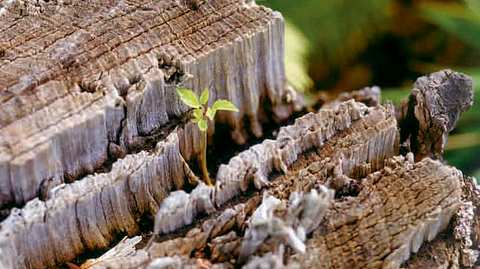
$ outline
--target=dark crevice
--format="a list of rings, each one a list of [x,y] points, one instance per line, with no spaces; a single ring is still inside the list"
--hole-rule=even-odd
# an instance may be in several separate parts
[[[78,85],[80,89],[80,92],[84,92],[93,93],[97,92],[99,89],[98,85],[94,85],[93,83],[89,83],[84,81],[81,81]]]
[[[417,104],[415,97],[416,96],[410,95],[408,101],[408,105],[406,114],[404,118],[399,120],[398,124],[400,131],[400,154],[405,155],[409,152],[413,152],[414,154],[418,151],[419,147],[418,137],[419,127],[419,122],[415,116],[415,107]]]
[[[184,70],[180,67],[178,60],[174,60],[174,58],[165,54],[160,54],[157,56],[158,64],[158,68],[162,70],[164,75],[164,79],[166,84],[176,85],[182,83],[185,79],[186,74]]]
[[[298,118],[309,112],[305,109],[294,113],[287,119],[282,122],[275,118],[271,102],[265,98],[262,102],[261,105],[264,109],[263,119],[261,119],[262,123],[263,136],[258,138],[251,132],[247,132],[248,138],[246,143],[240,145],[235,143],[231,138],[230,134],[231,130],[228,125],[216,123],[215,126],[215,133],[207,150],[208,159],[207,163],[210,176],[214,179],[221,164],[226,164],[233,157],[254,145],[258,144],[267,139],[275,139],[278,132],[281,127],[293,124],[296,118]],[[248,118],[246,115],[243,119],[243,128],[246,130],[250,130],[250,123]],[[192,165],[193,168],[198,169],[198,166],[195,161]],[[200,175],[199,170],[193,170],[196,174]]]
[[[11,204],[8,204],[4,207],[6,208],[0,209],[0,222],[7,218],[10,214],[11,209],[15,206]]]

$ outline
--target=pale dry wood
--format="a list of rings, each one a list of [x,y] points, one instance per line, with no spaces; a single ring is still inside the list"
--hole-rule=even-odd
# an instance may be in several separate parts
[[[183,85],[198,92],[210,87],[212,99],[223,98],[229,99],[239,107],[241,113],[219,113],[217,120],[229,125],[234,139],[241,144],[250,133],[260,138],[262,134],[261,124],[267,120],[286,118],[292,109],[284,103],[288,93],[286,89],[283,60],[283,20],[280,14],[249,1],[220,0],[198,1],[198,6],[181,0],[141,1],[122,1],[4,1],[0,11],[0,140],[0,207],[7,204],[22,204],[44,192],[42,185],[52,186],[78,179],[111,161],[142,148],[150,136],[165,137],[184,115],[188,108],[180,102],[175,93],[176,86]],[[183,155],[188,160],[200,150],[194,144],[198,136],[189,136],[186,145],[181,145]],[[263,111],[266,103],[272,104],[272,111]],[[250,129],[243,128],[246,121]]]
[[[108,173],[91,175],[73,183],[61,185],[52,190],[48,201],[41,201],[37,198],[29,202],[21,209],[13,209],[9,217],[0,223],[0,248],[4,255],[0,256],[0,268],[42,268],[55,266],[71,260],[86,251],[107,248],[120,233],[131,236],[139,232],[141,219],[155,214],[163,199],[174,189],[182,189],[186,181],[190,180],[193,175],[180,154],[179,141],[176,134],[172,134],[164,141],[160,142],[154,150],[130,155],[114,164],[112,170]]]
[[[397,152],[399,139],[393,110],[380,107],[372,108],[357,106],[353,111],[358,113],[353,121],[345,120],[342,113],[324,114],[326,118],[318,117],[323,112],[307,115],[297,121],[295,125],[283,128],[275,141],[266,141],[235,157],[224,169],[241,167],[237,174],[230,172],[229,179],[239,178],[232,188],[216,189],[216,197],[222,196],[222,189],[227,195],[225,199],[217,200],[218,205],[243,191],[248,182],[261,182],[256,186],[265,186],[268,192],[285,201],[295,191],[307,191],[325,184],[337,190],[337,197],[321,225],[307,241],[307,253],[292,255],[292,250],[282,251],[285,240],[268,239],[250,260],[245,266],[276,268],[356,268],[399,268],[404,262],[406,268],[451,268],[472,267],[478,262],[479,223],[478,219],[479,191],[472,179],[464,178],[461,172],[454,168],[428,158],[415,163],[413,154],[388,159]],[[141,266],[148,269],[149,264],[162,264],[168,255],[174,257],[175,265],[200,268],[207,258],[215,268],[231,268],[239,265],[238,260],[248,221],[244,214],[237,220],[237,211],[226,208],[218,217],[211,217],[186,232],[152,245],[150,249],[137,251],[143,255],[132,255],[129,260],[138,262],[132,267],[124,266],[118,260],[107,264],[115,268],[131,268]],[[458,85],[457,90],[465,94],[452,98],[449,103],[457,105],[448,106],[440,102],[441,113],[434,113],[425,124],[434,126],[443,115],[450,115],[445,123],[448,128],[437,128],[438,137],[445,137],[453,127],[465,101],[472,95],[468,77],[460,76],[460,83],[454,79],[446,82]],[[428,156],[441,156],[436,147],[428,147],[426,151],[416,153]],[[223,228],[221,233],[211,237],[208,222]],[[270,182],[270,174],[276,170],[288,173]],[[341,104],[330,105],[337,111],[348,110],[348,106]],[[252,203],[258,208],[259,193],[246,201]],[[338,129],[328,124],[328,118],[335,118],[332,125],[345,126]],[[288,154],[282,155],[277,147],[288,149]],[[322,137],[329,131],[335,130],[325,141]],[[429,111],[440,111],[434,107],[435,103],[430,103]],[[430,95],[436,89],[425,89],[425,95]],[[321,118],[323,126],[314,120]],[[244,208],[245,204],[241,202],[238,207]],[[289,264],[283,264],[286,257]],[[443,230],[442,236],[435,238]]]
[[[238,160],[241,156],[244,163],[249,162],[258,166],[264,163],[273,163],[273,155],[267,155],[266,161],[255,163],[254,156],[264,156],[254,152],[260,152],[261,147],[276,145],[285,148],[296,148],[300,164],[292,166],[285,176],[278,178],[267,184],[267,191],[282,199],[294,191],[307,192],[319,185],[328,183],[331,179],[345,175],[357,175],[360,168],[380,169],[383,165],[383,159],[396,155],[398,148],[398,134],[394,112],[382,107],[368,108],[361,104],[349,101],[333,109],[327,109],[299,118],[294,125],[282,128],[277,139],[257,145],[235,157],[222,169],[235,171],[239,174],[246,174],[252,165],[238,166]],[[107,260],[99,259],[94,268],[130,268],[145,267],[158,257],[195,255],[207,259],[221,268],[232,266],[231,261],[238,259],[243,234],[247,224],[246,219],[258,205],[261,197],[258,193],[243,203],[225,202],[230,199],[217,200],[217,206],[225,205],[221,207],[221,212],[197,225],[184,234],[172,239],[168,235],[166,240],[153,243],[150,248],[138,251],[137,255]],[[185,203],[183,208],[175,207],[175,212],[190,212],[186,214],[164,215],[158,213],[157,218],[159,225],[189,224],[194,221],[195,215],[191,215],[191,208],[195,208],[195,195],[183,193]],[[343,161],[344,170],[333,172],[332,168],[341,157]],[[302,151],[317,151],[314,158],[304,159]],[[225,185],[218,183],[215,190],[217,197],[226,189],[218,188]],[[269,181],[273,170],[264,169],[266,180]],[[262,247],[262,252],[271,250],[270,241]],[[210,256],[205,256],[203,251],[210,248]],[[330,169],[323,168],[325,161],[330,164]],[[237,193],[232,196],[241,195],[241,189],[237,189]],[[367,153],[375,144],[377,149]],[[306,172],[311,175],[307,179]],[[243,183],[247,188],[250,184]],[[225,177],[223,183],[229,178]],[[337,151],[331,150],[337,147]]]
[[[307,254],[292,256],[291,248],[282,251],[283,241],[273,236],[254,251],[258,258],[251,257],[247,266],[283,266],[282,255],[302,266],[325,267],[364,266],[398,268],[426,239],[430,240],[449,223],[455,209],[460,208],[456,215],[454,244],[440,239],[426,248],[453,253],[447,262],[469,266],[476,262],[479,231],[478,212],[478,189],[463,179],[458,170],[428,159],[416,163],[400,158],[384,161],[397,154],[399,137],[393,109],[379,106],[369,108],[353,101],[331,103],[331,108],[307,115],[281,130],[275,140],[267,140],[241,153],[219,169],[215,187],[197,186],[191,194],[181,190],[185,181],[195,179],[185,162],[198,152],[198,132],[193,125],[181,123],[187,109],[175,98],[174,88],[181,84],[200,90],[210,86],[213,97],[230,98],[242,111],[238,114],[219,114],[219,121],[228,124],[236,141],[244,143],[247,133],[262,136],[261,122],[271,119],[263,109],[265,103],[272,103],[273,119],[287,117],[291,108],[282,104],[292,98],[292,93],[285,90],[282,58],[283,50],[283,24],[281,16],[250,1],[215,0],[205,1],[165,1],[149,2],[97,1],[89,3],[9,1],[0,8],[0,197],[0,206],[9,203],[21,204],[40,194],[46,201],[35,199],[21,209],[16,209],[0,226],[0,268],[38,268],[62,264],[84,252],[109,246],[118,234],[137,235],[141,217],[157,215],[156,233],[167,233],[168,239],[153,244],[151,249],[123,252],[107,261],[109,266],[123,268],[147,267],[152,268],[187,266],[197,267],[213,262],[213,268],[230,268],[237,263],[249,216],[259,205],[259,192],[242,204],[232,198],[246,195],[252,184],[259,190],[264,188],[283,202],[294,192],[306,192],[325,184],[336,190],[338,197],[325,221],[308,241]],[[418,80],[409,102],[399,114],[404,145],[410,144],[417,160],[427,156],[440,158],[448,134],[462,111],[468,108],[472,100],[471,79],[451,71],[443,71]],[[354,98],[374,105],[380,100],[374,88],[368,88],[339,98]],[[183,234],[171,234],[177,229],[193,222],[200,213],[211,213],[215,207],[220,211]],[[90,175],[71,184],[57,185],[77,179],[120,157],[106,173]],[[411,263],[428,264],[436,257],[420,256]],[[149,151],[139,151],[158,139],[160,144]],[[249,131],[243,127],[244,118],[248,121]],[[386,227],[397,231],[386,234]],[[105,266],[105,259],[94,265]],[[285,174],[273,180],[278,172]]]
[[[206,206],[197,207],[198,203],[219,206],[248,190],[252,184],[257,190],[269,185],[269,176],[275,172],[287,173],[288,167],[307,151],[320,148],[332,138],[340,135],[344,136],[341,132],[352,127],[351,134],[338,139],[334,139],[335,143],[324,148],[328,151],[337,146],[338,151],[325,154],[331,166],[342,160],[341,169],[346,176],[367,169],[379,169],[383,164],[383,158],[394,156],[398,149],[398,134],[396,121],[393,110],[389,110],[382,107],[369,108],[352,100],[339,105],[336,109],[327,109],[321,110],[317,113],[310,113],[296,120],[294,124],[281,128],[276,140],[266,140],[260,144],[255,145],[231,159],[228,164],[221,165],[217,173],[215,186],[211,188],[210,195],[197,196],[202,193],[193,191],[190,195],[182,191],[173,193],[174,197],[168,199],[164,209],[159,212],[157,219],[156,231],[170,232],[182,226],[192,223],[196,215],[205,212]]]
[[[362,189],[357,197],[350,198],[345,201],[336,203],[332,208],[331,215],[327,214],[324,229],[317,232],[308,243],[307,254],[296,256],[292,259],[306,268],[397,268],[410,257],[411,252],[417,252],[424,241],[432,241],[438,233],[447,227],[453,215],[460,205],[462,192],[461,184],[462,178],[461,172],[431,159],[426,159],[414,164],[412,154],[410,159],[401,157],[393,160],[381,171],[367,176],[362,182]]]
[[[479,247],[480,231],[480,221],[479,217],[480,211],[480,190],[474,179],[469,177],[463,177],[463,199],[459,209],[455,215],[455,219],[449,229],[433,241],[432,243],[422,247],[417,255],[413,256],[405,265],[404,268],[471,268],[479,265],[480,262],[479,257],[480,251]]]
[[[351,100],[340,105],[333,109],[323,109],[316,113],[310,113],[296,120],[294,125],[281,128],[275,141],[266,140],[261,144],[257,145],[233,158],[229,161],[228,165],[224,165],[220,166],[217,176],[217,186],[219,189],[216,194],[217,204],[221,204],[225,201],[246,190],[252,180],[257,189],[264,185],[268,184],[268,175],[274,171],[286,172],[288,166],[295,162],[302,154],[309,150],[321,147],[327,141],[335,135],[351,127],[353,123],[365,117],[375,109],[368,108],[364,105]],[[389,112],[380,108],[378,112],[372,113],[381,118],[389,118],[390,129],[391,143],[387,148],[395,146],[396,122],[392,116],[386,116]],[[357,158],[373,158],[373,153],[369,155],[365,155]],[[377,151],[381,151],[385,148],[378,148]],[[355,152],[349,152],[352,156]],[[383,132],[377,135],[383,135]],[[371,133],[375,132],[371,129]]]

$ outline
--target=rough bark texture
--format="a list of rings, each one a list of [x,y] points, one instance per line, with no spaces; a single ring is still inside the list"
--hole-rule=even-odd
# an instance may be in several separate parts
[[[326,221],[324,231],[318,231],[308,243],[307,254],[294,257],[304,268],[397,268],[409,258],[411,252],[417,253],[423,242],[433,240],[438,233],[446,228],[452,216],[460,206],[462,174],[457,170],[428,159],[413,164],[413,155],[411,160],[394,160],[384,169],[365,178],[362,183],[362,189],[358,196],[335,204],[331,210],[332,214],[325,217]]]
[[[92,251],[108,251],[100,257],[86,261],[81,268],[355,268],[467,268],[479,265],[480,221],[480,190],[471,178],[465,177],[456,169],[440,162],[446,140],[460,115],[472,102],[472,81],[466,76],[446,69],[417,80],[409,99],[397,110],[391,105],[380,105],[380,91],[377,86],[341,95],[318,111],[298,117],[293,124],[279,129],[273,139],[266,139],[237,154],[217,169],[214,186],[207,186],[197,179],[189,165],[200,149],[198,129],[188,121],[188,110],[175,96],[175,87],[184,85],[198,92],[208,86],[212,97],[231,99],[240,109],[240,113],[218,114],[219,124],[228,126],[235,141],[243,144],[250,135],[262,137],[262,123],[288,118],[295,104],[295,94],[286,87],[283,66],[283,21],[280,14],[245,0],[165,0],[161,1],[94,1],[86,3],[63,1],[3,1],[0,5],[0,210],[16,205],[0,223],[0,268],[35,268],[58,267]],[[128,236],[109,250],[123,236]],[[153,219],[153,227],[145,223]]]
[[[443,152],[447,141],[448,133],[453,130],[461,113],[465,111],[473,105],[473,89],[472,80],[466,75],[449,70],[444,70],[419,78],[415,83],[409,98],[402,103],[399,112],[399,119],[401,131],[401,142],[410,150],[414,153],[417,161],[427,156],[438,159],[442,158]]]
[[[285,84],[283,61],[283,21],[281,15],[247,1],[220,0],[198,1],[198,5],[192,5],[187,1],[166,0],[162,1],[94,1],[86,3],[73,1],[5,1],[0,10],[0,96],[0,206],[8,204],[22,204],[42,193],[41,185],[48,181],[50,186],[72,181],[101,167],[109,158],[114,160],[124,152],[136,151],[152,134],[156,134],[177,123],[187,110],[175,95],[175,87],[180,84],[198,91],[209,88],[213,99],[227,98],[239,107],[240,113],[220,113],[217,120],[230,126],[233,138],[242,144],[249,133],[258,137],[262,135],[261,123],[268,119],[288,117],[290,111],[282,103],[287,92]],[[182,153],[187,160],[198,152],[198,146],[190,147],[181,145]],[[271,111],[264,111],[265,104],[271,104]],[[189,136],[190,144],[197,140],[195,136]]]
[[[328,105],[334,109],[324,109],[315,114],[309,114],[297,120],[294,125],[282,128],[275,141],[266,141],[234,157],[230,163],[222,168],[234,175],[246,174],[251,165],[263,173],[255,177],[270,181],[256,186],[263,186],[264,199],[261,192],[247,195],[247,200],[232,200],[224,206],[217,200],[218,212],[185,231],[175,232],[181,225],[169,230],[148,247],[134,251],[117,259],[102,257],[85,264],[86,269],[95,262],[94,268],[174,268],[180,266],[187,268],[233,268],[242,265],[246,268],[401,268],[460,268],[473,267],[478,261],[478,203],[479,191],[472,179],[466,178],[456,169],[429,158],[416,162],[413,154],[395,157],[399,146],[399,136],[393,109],[386,109],[380,106],[370,108],[351,102]],[[336,190],[335,200],[325,204],[326,213],[320,214],[309,206],[295,201],[306,201],[310,191],[321,190],[327,187]],[[276,155],[288,169],[278,165],[273,169],[248,164],[256,162],[258,156],[265,156],[260,163],[274,164],[265,148],[275,149],[277,144],[282,145]],[[216,198],[225,190],[229,198],[241,193],[243,183],[236,183],[234,188],[218,188],[226,185],[218,181],[215,190]],[[301,153],[288,162],[288,158],[281,154],[282,150]],[[178,212],[195,205],[196,199],[190,198]],[[341,116],[349,109],[354,112],[349,120]],[[181,222],[186,214],[179,214],[173,223]],[[275,176],[274,170],[284,170],[285,175]],[[162,215],[158,213],[156,222],[161,224]],[[191,214],[186,225],[194,222]],[[329,134],[327,139],[321,139],[322,134]],[[305,225],[305,216],[310,216],[309,221]],[[315,227],[310,230],[304,227]]]

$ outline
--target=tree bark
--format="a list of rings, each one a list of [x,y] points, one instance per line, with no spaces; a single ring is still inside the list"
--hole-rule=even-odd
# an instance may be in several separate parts
[[[217,126],[231,130],[228,138],[244,145],[249,137],[263,138],[262,124],[288,119],[302,100],[285,83],[283,60],[283,20],[280,14],[246,0],[166,0],[162,1],[97,1],[89,2],[45,1],[7,1],[0,9],[0,207],[8,216],[0,222],[0,268],[49,268],[61,266],[68,262],[84,262],[79,258],[95,251],[108,251],[99,257],[85,261],[80,268],[231,268],[243,266],[247,268],[471,268],[478,264],[480,191],[474,181],[441,161],[448,134],[462,113],[471,106],[473,94],[471,78],[448,69],[417,80],[410,96],[399,108],[380,104],[380,88],[372,87],[341,95],[318,111],[298,117],[293,124],[280,128],[272,139],[265,139],[237,154],[215,171],[215,185],[208,186],[200,182],[190,166],[200,153],[201,136],[194,124],[188,122],[189,111],[174,94],[177,86],[191,87],[196,93],[208,87],[213,99],[228,98],[240,108],[240,113],[219,113]]]

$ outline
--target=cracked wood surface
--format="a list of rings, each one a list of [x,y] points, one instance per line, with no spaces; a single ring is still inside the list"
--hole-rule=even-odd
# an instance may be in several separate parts
[[[181,84],[198,92],[210,87],[212,99],[223,98],[230,99],[240,109],[240,113],[219,113],[218,121],[229,125],[234,140],[242,144],[250,133],[260,138],[263,124],[266,120],[287,118],[290,108],[282,103],[288,93],[286,88],[283,61],[283,20],[280,14],[249,1],[218,0],[200,1],[193,6],[184,1],[166,0],[162,1],[90,1],[86,2],[54,1],[4,1],[0,10],[0,95],[0,207],[10,204],[22,204],[44,192],[43,185],[53,186],[75,180],[130,152],[138,151],[150,135],[170,131],[164,128],[176,125],[188,109],[175,96],[175,86]],[[192,133],[181,147],[183,156],[188,160],[199,151],[196,134]],[[267,113],[263,109],[265,103],[272,104],[272,113]]]
[[[154,240],[143,249],[135,249],[141,238],[126,239],[98,259],[87,261],[81,268],[205,268],[232,268],[242,266],[246,268],[321,268],[370,267],[374,268],[469,267],[480,264],[478,259],[480,191],[476,185],[454,168],[425,157],[441,159],[446,139],[461,113],[472,104],[472,84],[470,78],[448,69],[417,80],[409,100],[397,111],[390,105],[381,106],[378,87],[367,88],[340,96],[317,113],[311,113],[280,129],[275,139],[267,139],[235,156],[217,170],[215,186],[209,187],[197,181],[187,163],[199,151],[198,130],[190,123],[186,123],[187,109],[174,95],[176,85],[191,87],[197,92],[208,86],[213,97],[230,99],[241,109],[239,114],[219,114],[219,122],[228,125],[235,142],[244,143],[248,135],[262,137],[262,123],[287,118],[295,104],[285,104],[296,95],[286,88],[283,66],[283,21],[281,15],[251,1],[213,0],[117,1],[76,1],[3,1],[0,8],[0,207],[26,204],[20,209],[15,208],[0,224],[0,268],[39,268],[59,266],[87,252],[105,249],[124,235],[132,236],[144,233],[142,221],[155,217]],[[363,101],[372,108],[354,101],[342,102],[352,98]],[[335,189],[335,198],[321,195]],[[397,157],[399,149],[412,153]]]
[[[468,76],[451,70],[443,70],[423,77],[418,78],[408,99],[403,102],[399,110],[399,118],[401,133],[401,142],[408,150],[413,152],[417,161],[427,156],[437,159],[441,159],[448,139],[448,133],[452,131],[461,114],[470,108],[473,104],[473,82]]]
[[[327,109],[299,118],[294,125],[282,128],[276,140],[260,144],[234,158],[224,169],[240,174],[248,173],[249,165],[238,166],[238,157],[245,162],[255,162],[253,152],[259,152],[259,147],[271,146],[277,143],[288,149],[297,148],[298,152],[311,152],[308,157],[300,156],[290,167],[286,175],[275,178],[265,186],[265,191],[280,198],[287,197],[293,192],[307,192],[334,179],[349,175],[357,175],[358,171],[367,167],[378,169],[383,167],[383,160],[396,155],[398,148],[398,133],[394,111],[379,107],[368,108],[351,101],[340,105],[335,109]],[[242,236],[247,224],[246,220],[259,204],[261,195],[257,193],[244,202],[225,202],[226,198],[217,201],[220,211],[188,231],[184,234],[172,239],[167,235],[175,230],[169,230],[158,240],[161,242],[154,242],[149,249],[138,251],[117,259],[109,259],[101,258],[87,262],[83,268],[130,268],[147,267],[149,263],[160,257],[176,255],[201,258],[218,266],[233,266],[239,255]],[[161,219],[160,225],[171,227],[171,223],[188,225],[193,222],[194,215],[187,214],[164,215],[161,210],[157,216],[157,221]],[[181,200],[188,201],[183,207],[175,206],[175,212],[189,212],[187,208],[194,207],[195,200],[193,191],[191,195],[187,195]],[[215,190],[217,196],[230,195],[230,190],[223,187],[227,178],[217,184]],[[333,165],[341,160],[343,170],[333,171]],[[272,249],[267,246],[272,242],[268,242],[262,248],[264,252]],[[272,171],[264,174],[265,180],[270,180]],[[241,188],[235,190],[236,195],[241,194]],[[376,144],[376,150],[366,152]],[[270,163],[264,160],[257,163]],[[223,176],[218,173],[217,180]],[[330,168],[324,168],[327,162]],[[186,216],[190,221],[184,222]],[[311,176],[307,179],[307,171]],[[337,151],[331,150],[337,147]]]
[[[425,159],[417,163],[402,158],[394,160],[379,172],[370,175],[362,180],[362,188],[358,196],[334,204],[326,218],[325,229],[314,234],[312,239],[308,241],[306,255],[296,255],[293,259],[306,268],[397,268],[410,257],[410,252],[417,252],[424,242],[433,240],[437,234],[448,226],[451,218],[460,205],[462,191],[461,187],[462,175],[460,171],[429,159]]]
[[[156,149],[149,153],[145,152],[130,155],[114,164],[111,172],[89,176],[71,184],[63,184],[52,190],[47,201],[42,201],[37,198],[29,202],[21,209],[13,209],[9,217],[0,224],[0,248],[4,254],[0,258],[0,268],[44,268],[62,264],[89,250],[105,248],[120,234],[133,235],[140,231],[140,222],[143,217],[154,214],[158,209],[158,205],[168,194],[171,190],[183,188],[185,182],[192,174],[180,154],[177,136],[173,134],[164,141],[159,143]]]
[[[272,161],[273,170],[254,170],[263,172],[256,177],[262,179],[265,174],[272,181],[262,185],[266,192],[288,204],[293,193],[303,193],[326,186],[336,190],[336,198],[318,228],[306,238],[306,253],[295,253],[285,235],[271,234],[247,261],[243,268],[382,268],[469,268],[478,263],[478,188],[472,180],[464,177],[457,169],[428,158],[415,163],[413,154],[391,158],[398,150],[399,140],[396,122],[391,108],[374,107],[363,110],[357,106],[357,118],[346,128],[340,128],[325,140],[320,139],[322,135],[313,135],[324,126],[330,126],[326,118],[337,118],[331,123],[343,125],[338,113],[329,114],[328,109],[320,111],[317,115],[325,115],[320,125],[315,126],[316,114],[309,114],[297,120],[294,126],[282,128],[275,141],[291,152],[304,152],[290,161],[278,152],[288,169]],[[247,200],[229,202],[217,213],[199,222],[192,228],[175,233],[170,232],[162,236],[148,248],[130,252],[126,255],[108,259],[103,256],[94,261],[93,268],[177,268],[181,266],[188,268],[236,268],[244,262],[240,261],[242,243],[254,211],[260,208],[260,193],[256,192]],[[253,155],[245,154],[242,162],[232,160],[228,166],[238,167],[248,171],[248,162],[264,152],[251,148]],[[271,171],[285,171],[285,175],[270,177]],[[453,106],[447,114],[456,113],[457,106]],[[262,144],[268,146],[276,143],[267,141]],[[83,268],[89,268],[93,264],[87,262]],[[289,138],[282,139],[283,134],[288,134]],[[338,111],[339,107],[336,103],[333,107]],[[236,193],[243,188],[235,187]],[[284,213],[277,213],[281,219]],[[238,166],[246,161],[247,165]]]
[[[131,235],[138,232],[138,222],[142,216],[154,215],[158,211],[157,219],[160,219],[158,231],[170,232],[179,227],[192,223],[196,215],[207,212],[213,207],[220,207],[233,197],[240,195],[252,184],[259,188],[268,185],[269,176],[276,171],[282,171],[282,167],[294,163],[304,152],[320,147],[326,143],[331,148],[337,144],[335,137],[340,135],[344,140],[345,172],[353,168],[357,162],[364,164],[377,163],[381,159],[395,154],[398,134],[394,112],[381,107],[369,108],[360,103],[349,101],[340,105],[335,109],[327,109],[298,118],[294,125],[281,128],[277,139],[266,141],[249,149],[235,157],[227,165],[223,165],[217,175],[215,188],[209,188],[202,184],[188,194],[179,191],[169,194],[170,191],[182,189],[185,181],[194,178],[180,154],[178,132],[170,135],[151,152],[143,152],[128,155],[123,159],[116,162],[110,172],[87,177],[79,181],[58,187],[49,193],[49,199],[44,202],[37,199],[30,201],[22,210],[14,209],[11,215],[0,226],[0,249],[8,254],[2,262],[17,268],[35,268],[55,265],[68,261],[87,250],[105,248],[114,240],[114,236],[119,233]],[[362,158],[351,151],[360,148],[364,150],[383,141],[390,141]],[[341,132],[348,129],[352,129],[350,136]],[[374,135],[369,135],[375,130],[379,131]],[[59,222],[69,224],[59,226]],[[329,151],[327,154],[338,156]],[[169,205],[170,200],[176,203]],[[174,210],[168,209],[171,205]]]

